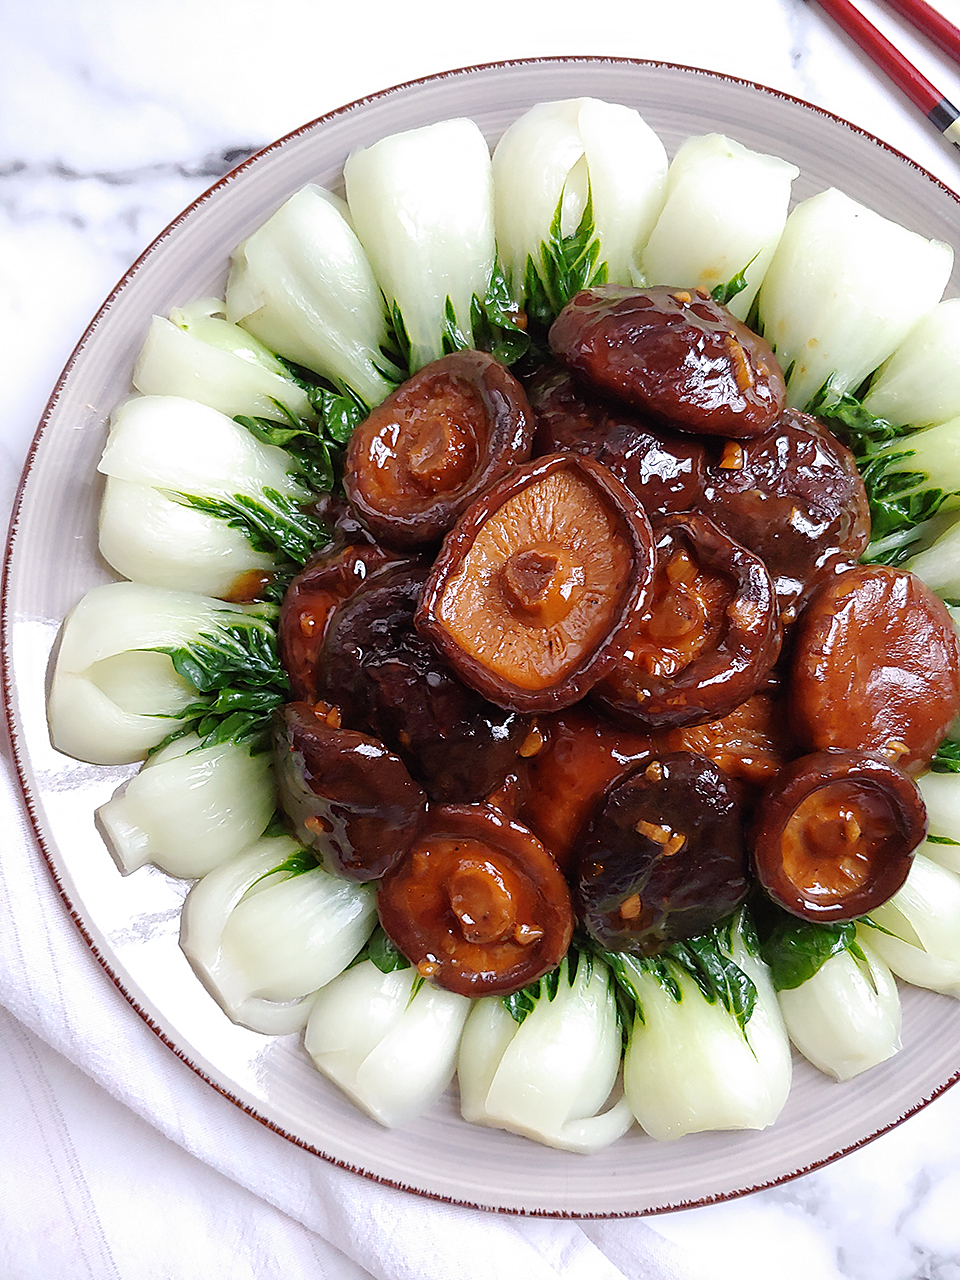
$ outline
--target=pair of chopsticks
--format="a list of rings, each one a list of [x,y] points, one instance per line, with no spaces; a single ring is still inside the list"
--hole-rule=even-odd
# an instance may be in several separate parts
[[[847,0],[817,0],[821,7],[852,39],[949,141],[960,148],[960,110],[949,101],[903,56],[898,49]],[[960,30],[923,0],[886,0],[887,5],[909,22],[960,66]]]

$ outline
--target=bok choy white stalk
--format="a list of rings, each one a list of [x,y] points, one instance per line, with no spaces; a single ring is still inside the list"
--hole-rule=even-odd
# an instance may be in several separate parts
[[[787,1099],[793,1074],[790,1045],[770,976],[760,956],[746,913],[740,912],[727,927],[718,926],[712,933],[671,946],[663,955],[646,960],[623,953],[616,957],[615,973],[635,1003],[636,1015],[630,1032],[624,1063],[624,1090],[633,1114],[649,1135],[662,1141],[705,1130],[764,1128],[775,1121]]]
[[[169,654],[160,650],[190,643],[203,632],[216,630],[223,602],[133,583],[109,583],[90,590],[64,622],[48,706],[48,714],[53,745],[70,756],[100,764],[130,763],[141,758],[178,727],[178,717],[196,698],[196,688],[175,670]]]
[[[931,544],[905,562],[904,568],[914,573],[933,590],[943,596],[955,599],[960,597],[960,520],[954,518]]]
[[[929,826],[927,838],[918,850],[921,854],[955,874],[960,875],[960,758],[950,762],[952,766],[949,770],[936,759],[933,769],[944,768],[944,772],[932,771],[916,780],[926,807]],[[956,743],[948,744],[949,756],[959,754]],[[946,753],[942,748],[938,755],[941,759]]]
[[[230,1019],[264,1034],[285,1034],[300,1030],[306,1023],[316,991],[341,973],[363,946],[376,921],[373,887],[330,875],[297,842],[282,836],[263,838],[242,853],[218,866],[195,885],[186,898],[181,919],[181,946],[199,976]]]
[[[888,902],[872,911],[866,921],[858,925],[858,936],[877,952],[897,976],[914,985],[960,998],[960,877],[918,852],[914,857],[906,882]]]
[[[638,283],[640,254],[663,206],[667,169],[667,153],[659,138],[634,109],[588,97],[536,105],[506,129],[493,154],[498,251],[513,294],[535,320],[547,325],[575,292],[592,283]]]
[[[145,396],[129,399],[118,409],[98,469],[109,477],[101,513],[100,550],[106,560],[122,575],[154,586],[177,586],[208,595],[226,595],[241,574],[289,561],[303,563],[326,533],[300,506],[312,496],[290,452],[259,441],[250,430],[208,406],[176,396]]]
[[[889,968],[863,939],[857,937],[856,924],[820,925],[791,918],[780,921],[762,946],[762,953],[769,966],[790,1040],[815,1067],[839,1080],[847,1080],[891,1057],[900,1047],[901,1010],[898,989]]]
[[[254,843],[266,830],[275,809],[275,791],[268,754],[251,754],[249,747],[225,742],[202,748],[198,736],[189,733],[152,755],[138,774],[96,812],[123,871],[127,874],[150,862],[171,875],[191,879],[204,876],[216,866]]]
[[[227,319],[252,333],[270,350],[354,393],[369,406],[380,403],[400,377],[382,351],[390,336],[382,296],[372,270],[351,225],[345,203],[316,185],[309,185],[297,193],[235,251],[226,292]]]
[[[663,284],[702,289],[713,294],[743,321],[747,317],[782,232],[787,216],[791,185],[800,170],[776,157],[755,152],[718,133],[689,139],[679,149],[668,170],[666,202],[641,256],[641,266],[647,285]]]
[[[275,628],[267,607],[233,606],[213,599],[130,582],[118,582],[95,587],[79,603],[64,622],[48,705],[51,738],[56,749],[95,764],[133,763],[168,738],[195,728],[204,746],[229,741],[264,747],[273,709],[289,697],[288,682],[278,660]]]
[[[478,126],[469,119],[453,119],[388,137],[349,156],[344,167],[344,180],[352,222],[390,307],[394,326],[402,345],[409,348],[409,370],[411,374],[446,351],[473,346],[473,313],[487,295],[495,263],[492,179],[488,147]]]
[[[160,490],[144,484],[107,477],[99,518],[99,545],[102,556],[119,573],[133,581],[210,596],[226,597],[245,574],[272,570],[278,561],[275,553],[254,551],[248,536],[219,517],[182,505]]]
[[[611,975],[605,963],[586,952],[572,951],[555,971],[511,997],[475,1000],[461,1040],[458,1067],[462,1116],[469,1122],[509,1130],[556,1148],[580,1152],[594,1152],[621,1137],[634,1121],[628,1104],[621,1096],[603,1114],[618,1076],[622,1041]]]
[[[459,1039],[472,1002],[466,997],[432,986],[403,960],[396,968],[381,949],[375,959],[365,958],[345,971],[319,993],[311,1012],[304,1039],[305,1047],[318,1069],[348,1095],[364,1112],[386,1127],[399,1127],[417,1117],[439,1099],[453,1077]]]
[[[837,396],[855,389],[896,349],[920,318],[933,309],[940,300],[952,268],[953,251],[944,243],[925,239],[865,207],[833,188],[800,203],[790,214],[759,293],[759,316],[765,338],[772,344],[787,377],[789,404],[803,409],[824,387]]]
[[[921,427],[943,423],[960,416],[960,361],[956,358],[960,345],[960,299],[952,298],[941,303],[920,319],[873,377],[862,404],[868,412],[898,425]]]
[[[225,319],[225,304],[215,299],[205,299],[171,312],[169,319],[155,315],[133,372],[133,384],[143,395],[173,395],[195,400],[231,417],[238,415],[260,416],[283,421],[288,414],[300,419],[312,416],[313,410],[306,392],[289,375],[283,364],[256,338]]]

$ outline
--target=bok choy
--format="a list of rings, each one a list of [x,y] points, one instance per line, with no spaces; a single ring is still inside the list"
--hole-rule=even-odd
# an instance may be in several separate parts
[[[297,1031],[305,1025],[316,991],[340,974],[360,950],[376,922],[373,888],[330,875],[316,864],[315,859],[290,838],[268,836],[214,869],[195,885],[185,900],[181,921],[181,947],[206,986],[231,1019],[255,1031],[278,1035]]]
[[[208,406],[174,396],[147,396],[130,399],[117,411],[98,469],[109,477],[101,513],[100,547],[105,559],[122,575],[149,585],[186,587],[204,595],[227,595],[241,574],[292,562],[302,564],[327,537],[325,528],[303,508],[313,495],[290,452],[260,441],[252,431]]]
[[[497,144],[493,157],[498,251],[513,295],[537,323],[547,326],[575,292],[591,283],[637,284],[640,255],[663,205],[668,160],[662,142],[634,109],[586,97],[537,105],[509,126]]]
[[[556,970],[520,992],[506,998],[491,997],[475,1001],[462,1036],[458,1066],[462,1115],[471,1123],[506,1129],[553,1147],[580,1152],[596,1151],[619,1138],[634,1122],[629,1106],[622,1097],[608,1106],[618,1073],[621,1053],[621,1036],[612,979],[607,965],[589,953],[572,949]]]
[[[203,748],[196,734],[187,734],[150,756],[142,769],[96,813],[100,824],[106,833],[122,870],[127,874],[151,862],[172,876],[196,879],[253,843],[266,829],[275,809],[274,785],[268,755],[251,753],[248,747],[227,742]]]
[[[917,427],[932,426],[960,417],[960,361],[956,358],[960,345],[960,299],[953,298],[942,302],[920,319],[873,377],[862,404],[868,412],[896,424]]]
[[[343,170],[347,199],[355,229],[390,307],[392,323],[411,374],[446,352],[474,346],[473,318],[487,296],[495,264],[492,177],[488,147],[476,123],[466,119],[454,119],[388,137],[349,156]]]
[[[52,741],[59,751],[96,764],[134,763],[166,740],[195,729],[204,746],[230,741],[259,748],[266,744],[272,710],[289,697],[286,676],[279,663],[274,623],[263,608],[226,605],[218,600],[130,582],[117,582],[92,588],[67,617],[62,632],[47,708]]]
[[[760,956],[750,920],[742,910],[728,924],[698,938],[671,945],[658,957],[642,958],[623,953],[608,958],[634,1010],[624,1062],[624,1091],[633,1114],[648,1134],[664,1141],[690,1133],[720,1129],[763,1129],[775,1121],[788,1097],[792,1074],[790,1046],[770,975]]]
[[[953,251],[948,245],[924,238],[883,217],[833,188],[799,203],[790,214],[759,293],[759,316],[764,336],[774,348],[787,379],[788,403],[802,409],[824,390],[835,396],[854,391],[898,347],[916,323],[939,302],[952,269]]]
[[[898,988],[888,967],[862,937],[858,938],[856,925],[852,922],[829,926],[783,917],[763,944],[762,954],[769,966],[790,1040],[814,1066],[842,1082],[888,1059],[899,1050],[901,1013]]]
[[[215,299],[204,299],[171,313],[169,319],[155,315],[134,369],[133,384],[144,395],[175,395],[203,403],[229,416],[248,415],[283,420],[288,416],[308,417],[313,413],[309,397],[280,360],[250,334],[225,319],[225,304]]]
[[[249,331],[273,352],[329,380],[337,388],[350,390],[369,407],[379,403],[402,377],[383,351],[390,338],[381,291],[352,227],[345,204],[319,186],[309,185],[294,195],[235,251],[226,292],[227,319]]]
[[[385,1127],[397,1127],[414,1119],[439,1099],[453,1077],[458,1043],[472,1002],[467,998],[426,983],[401,956],[398,961],[380,951],[374,958],[364,958],[322,989],[313,1006],[303,1041],[317,1068],[343,1090],[361,1109]]]
[[[858,936],[881,957],[895,974],[911,984],[960,998],[960,877],[918,852],[914,857],[906,882],[889,901],[871,912],[869,917],[858,926]]]
[[[681,147],[668,168],[666,202],[642,254],[641,267],[647,284],[700,288],[717,296],[741,321],[746,319],[782,232],[787,216],[791,185],[800,170],[777,157],[757,153],[720,134],[689,138]],[[736,280],[735,293],[727,284]]]

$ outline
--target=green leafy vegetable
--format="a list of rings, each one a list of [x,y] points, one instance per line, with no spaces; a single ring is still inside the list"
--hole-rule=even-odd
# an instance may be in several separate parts
[[[251,888],[272,876],[282,874],[288,879],[290,879],[316,869],[319,864],[314,854],[305,848],[301,847],[279,864],[253,881]]]
[[[928,843],[951,846],[960,847],[960,841],[955,840],[944,836],[929,834],[925,837]]]
[[[960,742],[948,741],[942,742],[931,763],[931,771],[937,773],[960,773]]]
[[[518,324],[519,314],[499,262],[494,269],[485,298],[481,302],[475,295],[472,301],[471,318],[475,347],[488,352],[501,363],[508,366],[513,364],[527,352],[530,346],[530,337]]]
[[[320,521],[305,511],[292,499],[271,488],[263,490],[264,502],[242,494],[236,494],[229,498],[207,497],[166,490],[168,496],[180,504],[219,518],[245,534],[255,552],[280,553],[302,567],[313,553],[329,541],[329,531]]]
[[[411,963],[396,946],[379,925],[348,967],[348,969],[368,960],[383,974],[410,968]]]
[[[784,917],[777,924],[761,946],[761,956],[770,968],[775,988],[779,991],[798,987],[814,976],[828,959],[847,950],[856,951],[856,925],[853,921],[822,925]]]
[[[716,286],[711,292],[712,299],[719,304],[726,306],[737,296],[747,288],[747,283],[745,274],[756,258],[756,253],[745,266],[727,282]]]
[[[567,954],[558,966],[537,980],[518,991],[501,997],[504,1006],[518,1024],[522,1024],[528,1014],[532,1012],[541,997],[553,1002],[560,989],[562,974],[566,974],[568,985],[573,986],[578,974],[582,972],[584,982],[589,982],[593,969],[593,957],[589,951],[581,949],[574,945],[568,950]]]
[[[177,673],[202,695],[175,716],[182,724],[158,748],[194,731],[204,747],[228,742],[249,747],[251,751],[263,751],[269,746],[272,712],[289,698],[289,685],[278,655],[275,620],[266,607],[241,614],[224,609],[223,620],[215,632],[203,633],[189,645],[154,650],[169,655]]]
[[[623,952],[607,952],[595,946],[593,950],[610,968],[623,995],[628,1027],[637,1019],[644,1021],[641,992],[644,980],[651,979],[678,1004],[683,1000],[683,989],[677,977],[681,971],[694,980],[708,1004],[719,1003],[736,1021],[743,1033],[756,1005],[757,989],[752,980],[727,954],[731,944],[733,930],[739,927],[744,944],[750,950],[755,944],[755,936],[745,911],[741,917],[742,925],[735,916],[698,937],[671,944],[655,957],[638,956]]]
[[[870,508],[872,541],[862,559],[869,563],[900,564],[915,552],[914,544],[922,538],[926,524],[938,513],[946,500],[957,495],[930,484],[928,475],[920,471],[901,470],[899,465],[914,455],[908,447],[901,449],[890,446],[910,434],[910,428],[898,426],[870,414],[855,396],[847,394],[838,397],[826,387],[810,402],[809,411],[823,421],[852,452],[864,483]]]
[[[592,200],[588,198],[578,226],[571,235],[563,236],[561,232],[561,219],[563,198],[561,194],[550,228],[550,239],[540,245],[539,263],[528,255],[524,278],[524,302],[528,317],[543,329],[547,328],[570,299],[581,289],[607,282],[607,268],[605,263],[599,262],[600,246],[593,219]]]

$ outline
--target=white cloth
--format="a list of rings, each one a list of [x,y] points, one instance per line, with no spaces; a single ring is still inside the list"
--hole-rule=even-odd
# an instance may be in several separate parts
[[[495,1280],[515,1274],[530,1280],[693,1280],[702,1273],[642,1219],[608,1223],[526,1219],[462,1209],[384,1187],[332,1165],[281,1138],[234,1106],[194,1074],[145,1024],[110,981],[72,922],[37,846],[22,803],[5,737],[0,780],[0,828],[4,833],[0,877],[0,1273],[3,1280],[210,1280],[220,1277],[344,1280]],[[136,1151],[136,1179],[130,1180],[131,1151]]]

